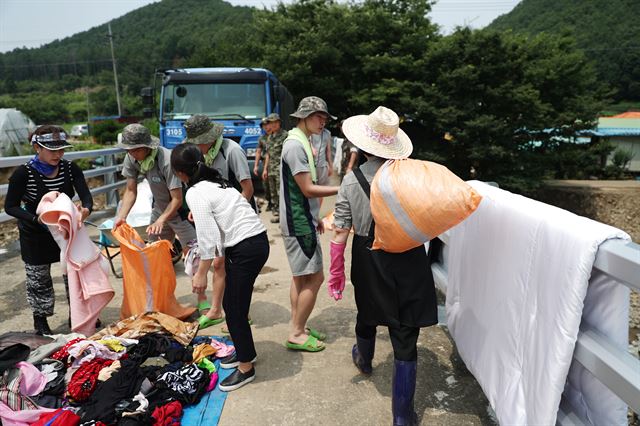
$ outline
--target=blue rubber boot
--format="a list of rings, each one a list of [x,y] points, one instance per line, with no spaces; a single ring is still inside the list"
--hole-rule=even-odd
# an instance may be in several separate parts
[[[375,336],[370,339],[366,339],[356,336],[356,343],[352,349],[352,358],[355,365],[360,371],[362,374],[369,375],[372,373],[372,361],[375,350]]]
[[[394,360],[394,367],[392,385],[392,400],[393,426],[411,426],[417,424],[417,416],[414,410],[414,396],[416,383],[417,361],[406,361]]]

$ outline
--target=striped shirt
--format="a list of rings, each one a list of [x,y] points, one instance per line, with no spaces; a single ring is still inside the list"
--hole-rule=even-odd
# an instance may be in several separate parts
[[[73,176],[71,173],[70,162],[68,162],[66,167],[61,167],[56,177],[49,178],[39,173],[30,167],[27,167],[27,173],[28,179],[25,192],[22,198],[26,201],[33,202],[39,201],[38,195],[39,191],[39,186],[36,174],[38,174],[48,192],[53,191],[64,192],[65,178],[67,174],[71,175],[71,182],[73,182]]]
[[[43,182],[45,190],[63,192],[72,199],[77,192],[83,206],[92,211],[93,200],[81,169],[77,165],[62,159],[57,176],[50,178],[45,176],[26,165],[18,166],[10,178],[5,201],[5,212],[9,215],[28,222],[37,223],[36,209],[41,197],[45,194],[40,192],[39,181]],[[70,183],[67,188],[66,181]]]

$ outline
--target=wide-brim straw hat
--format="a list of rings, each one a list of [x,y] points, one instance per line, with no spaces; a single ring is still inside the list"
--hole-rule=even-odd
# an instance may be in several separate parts
[[[123,149],[128,150],[144,147],[153,149],[158,147],[160,142],[158,138],[151,135],[148,129],[142,125],[136,123],[127,125],[123,130],[122,133],[118,135],[118,142],[116,146]]]
[[[211,144],[217,141],[220,136],[222,136],[224,127],[221,123],[213,122],[205,115],[199,114],[195,114],[185,121],[184,126],[187,136],[183,142],[184,143],[197,144]]]
[[[406,158],[412,153],[413,147],[411,140],[405,132],[399,128],[399,118],[397,114],[390,109],[380,105],[375,111],[368,115],[359,115],[350,117],[345,120],[342,125],[342,130],[348,140],[360,149],[372,155],[387,159],[401,159]]]

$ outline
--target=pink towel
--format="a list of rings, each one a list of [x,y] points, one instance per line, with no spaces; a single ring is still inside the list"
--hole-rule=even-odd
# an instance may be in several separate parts
[[[109,282],[108,276],[109,268],[108,263],[98,248],[91,240],[86,230],[82,225],[81,216],[76,206],[66,194],[52,191],[44,196],[38,206],[37,211],[42,222],[47,224],[54,238],[61,248],[61,261],[64,269],[68,275],[69,287],[71,322],[73,331],[89,336],[95,333],[95,323],[101,311],[114,296],[114,291]]]

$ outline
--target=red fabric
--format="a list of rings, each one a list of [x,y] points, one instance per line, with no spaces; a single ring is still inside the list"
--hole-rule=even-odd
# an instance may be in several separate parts
[[[67,366],[71,363],[68,362],[69,353],[68,350],[70,346],[78,342],[85,340],[87,340],[83,338],[75,338],[67,343],[60,349],[51,355],[50,358],[52,358],[64,362]]]
[[[31,424],[34,426],[43,426],[47,425],[54,426],[76,426],[80,424],[81,418],[70,410],[64,410],[62,408],[50,413],[42,414],[36,422]],[[52,423],[48,423],[52,419],[56,418]]]
[[[182,410],[182,406],[177,400],[162,406],[156,407],[153,412],[152,417],[154,420],[153,426],[179,426],[181,423]]]
[[[114,360],[99,359],[95,359],[80,366],[73,374],[67,388],[67,395],[76,402],[82,402],[89,398],[96,387],[100,370],[112,364]]]

